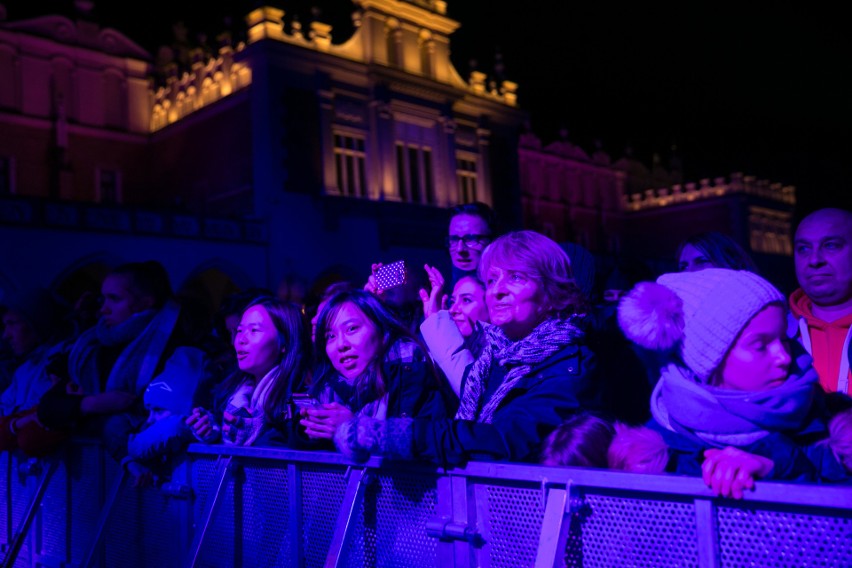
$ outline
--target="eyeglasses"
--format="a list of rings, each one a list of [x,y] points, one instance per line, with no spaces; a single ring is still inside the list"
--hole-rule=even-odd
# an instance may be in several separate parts
[[[463,242],[466,248],[475,249],[480,249],[487,245],[491,240],[491,235],[469,234],[461,236],[452,235],[445,238],[445,245],[450,249],[458,249]]]

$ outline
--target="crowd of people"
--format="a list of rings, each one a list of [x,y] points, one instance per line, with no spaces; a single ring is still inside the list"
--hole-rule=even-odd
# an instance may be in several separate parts
[[[760,479],[830,483],[852,482],[852,400],[848,397],[852,292],[852,212],[838,209],[821,209],[801,220],[794,238],[794,266],[800,287],[788,298],[759,273],[750,256],[727,235],[704,232],[682,242],[676,255],[679,271],[631,282],[613,278],[595,286],[593,255],[577,244],[559,244],[538,232],[523,230],[500,233],[492,210],[476,202],[450,209],[446,244],[453,267],[447,279],[436,266],[422,266],[420,295],[401,294],[407,279],[376,263],[367,282],[333,282],[308,303],[283,290],[249,289],[225,297],[211,322],[198,322],[175,295],[163,266],[154,260],[115,266],[102,281],[97,318],[84,303],[60,320],[47,290],[31,290],[2,298],[3,355],[0,359],[0,450],[44,457],[75,435],[98,436],[139,487],[164,479],[193,443],[338,451],[356,462],[375,454],[389,460],[421,460],[449,468],[474,460],[497,460],[700,476],[718,495],[739,498]]]

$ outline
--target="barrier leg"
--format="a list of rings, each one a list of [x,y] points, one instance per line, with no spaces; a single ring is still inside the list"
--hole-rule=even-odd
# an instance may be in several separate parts
[[[103,532],[110,515],[115,502],[127,477],[127,471],[122,467],[105,502],[100,514],[92,543],[86,556],[81,565],[82,568],[88,568],[93,565],[94,560],[103,537]]]
[[[37,510],[41,503],[51,478],[58,468],[59,460],[55,458],[46,459],[47,467],[43,472],[34,495],[26,511],[24,516],[10,542],[9,548],[3,562],[3,568],[12,567],[15,562],[25,539],[28,534]]]
[[[188,566],[195,567],[199,559],[201,549],[204,537],[217,511],[220,504],[220,496],[229,479],[233,474],[232,456],[219,456],[217,459],[217,467],[216,478],[218,479],[214,491],[207,504],[205,512],[201,520],[201,524],[196,529],[195,534],[190,552],[191,555],[188,562]]]
[[[342,554],[349,544],[352,536],[351,526],[359,508],[362,504],[368,475],[365,468],[354,468],[349,471],[349,477],[346,490],[337,521],[325,565],[328,568],[336,568],[341,565]]]
[[[571,490],[570,485],[565,488],[550,488],[548,492],[536,559],[535,568],[552,568],[563,565],[568,534],[570,527],[571,503],[570,496]]]

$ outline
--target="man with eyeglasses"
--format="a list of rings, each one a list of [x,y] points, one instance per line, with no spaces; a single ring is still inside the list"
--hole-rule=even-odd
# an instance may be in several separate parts
[[[465,275],[476,275],[483,249],[495,238],[495,217],[491,208],[486,204],[478,202],[454,206],[450,211],[449,229],[445,244],[448,248],[453,266],[452,273],[452,280],[453,284]]]

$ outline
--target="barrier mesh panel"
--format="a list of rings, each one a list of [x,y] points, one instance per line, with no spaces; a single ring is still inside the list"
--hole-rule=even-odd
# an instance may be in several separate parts
[[[218,512],[211,521],[205,536],[198,559],[198,565],[204,567],[230,567],[235,565],[235,555],[240,547],[235,547],[234,514],[234,489],[235,485],[233,477],[223,489],[219,499]],[[217,467],[215,458],[198,457],[194,462],[192,469],[192,485],[196,496],[193,512],[195,522],[194,531],[201,528],[208,503],[212,498],[218,480],[216,476]]]
[[[246,466],[243,489],[242,527],[243,533],[243,565],[268,567],[277,566],[298,566],[298,560],[292,552],[290,529],[289,523],[290,515],[289,486],[286,467],[254,467]]]
[[[759,510],[755,508],[718,508],[717,515],[721,564],[726,567],[757,566],[768,568],[795,567],[826,567],[847,568],[852,566],[852,503],[843,516],[832,516],[832,512],[820,513],[812,510],[807,512]]]
[[[586,494],[585,504],[577,508],[571,519],[571,528],[566,550],[566,565],[573,567],[595,567],[606,568],[622,566],[649,568],[668,567],[698,567],[697,535],[694,506],[691,502],[655,501],[613,496]]]
[[[13,534],[22,521],[34,494],[38,483],[38,476],[27,475],[25,471],[28,458],[19,452],[13,455],[10,479],[10,484],[12,496],[11,534]],[[31,566],[31,538],[26,538],[21,547],[14,566]]]
[[[302,471],[302,490],[303,548],[306,568],[324,566],[346,487],[343,469],[332,470],[328,468],[304,467]]]
[[[67,471],[68,461],[64,460],[59,466],[52,477],[47,487],[36,523],[37,530],[39,537],[36,544],[39,555],[55,558],[59,562],[67,562],[65,548],[68,537],[67,533],[69,521],[68,494],[69,472]]]
[[[492,568],[534,566],[544,512],[541,488],[528,489],[490,485],[486,486],[488,510],[490,521],[490,535],[486,539],[490,545],[490,558]]]
[[[120,465],[108,456],[104,456],[102,451],[98,446],[90,445],[74,446],[69,466],[71,511],[71,555],[73,560],[79,562],[87,555],[90,549],[106,494],[111,484],[103,478],[109,472],[119,471]]]
[[[177,541],[181,531],[177,523],[178,517],[176,508],[179,504],[166,497],[158,490],[152,487],[144,488],[132,487],[132,481],[127,479],[115,501],[108,521],[104,530],[105,562],[107,566],[174,567],[182,566],[186,562]]]
[[[423,475],[417,476],[394,475],[378,477],[378,490],[373,501],[365,501],[364,510],[367,517],[374,515],[375,519],[376,550],[375,555],[378,566],[408,568],[436,566],[436,550],[437,540],[428,536],[425,529],[426,522],[434,518],[437,497],[436,478]]]

